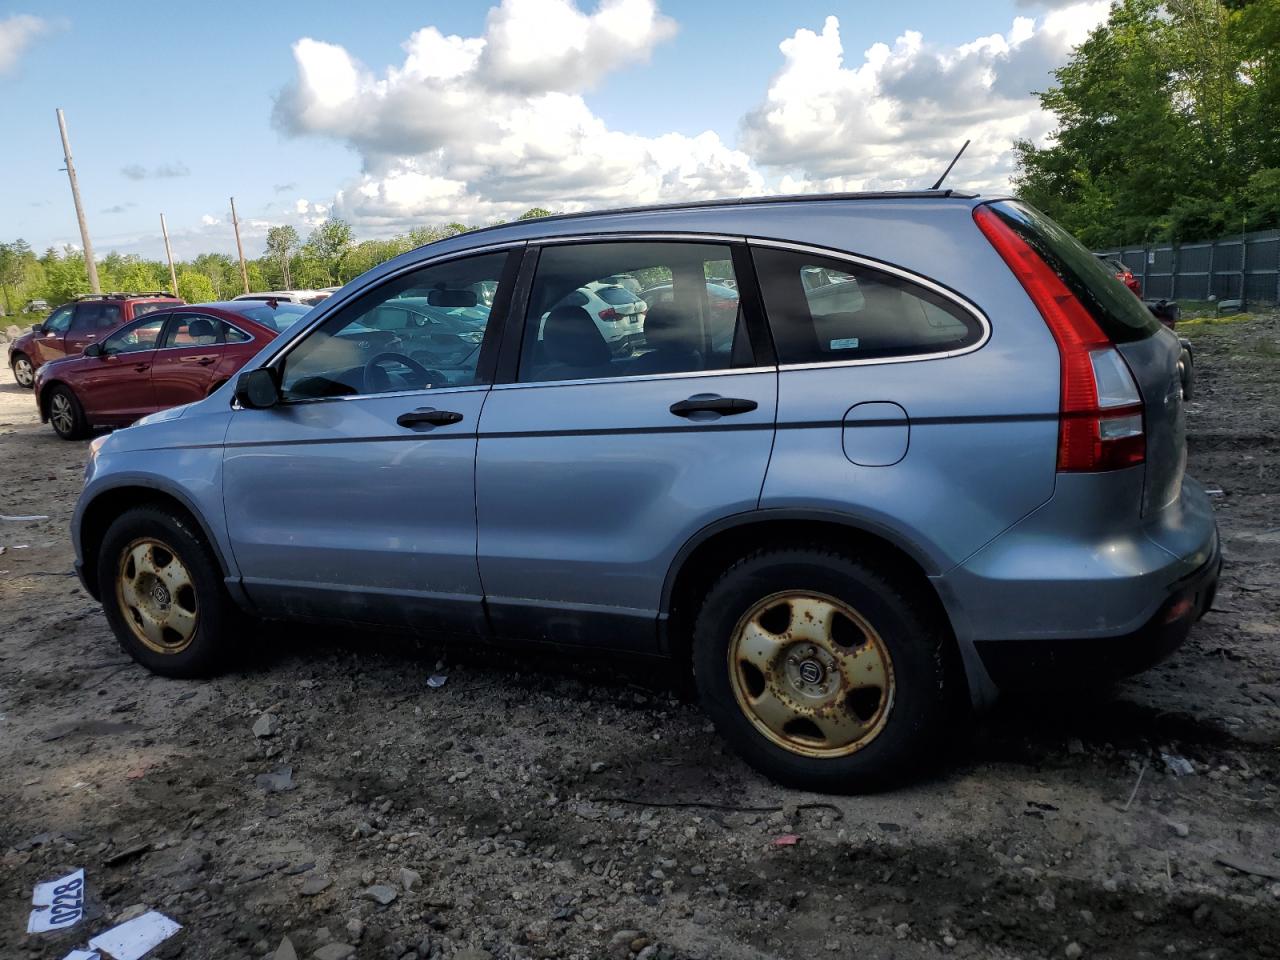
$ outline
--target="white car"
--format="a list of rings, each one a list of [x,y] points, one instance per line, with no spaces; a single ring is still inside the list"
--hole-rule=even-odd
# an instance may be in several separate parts
[[[237,301],[247,300],[260,301],[266,301],[270,300],[290,302],[313,306],[328,298],[331,294],[331,290],[287,290],[265,291],[243,294],[232,298]]]
[[[615,356],[627,356],[635,347],[643,344],[644,319],[648,308],[645,301],[623,287],[602,281],[592,281],[568,294],[552,307],[569,306],[580,306],[586,309],[601,334]],[[543,323],[551,311],[547,311],[542,317]]]

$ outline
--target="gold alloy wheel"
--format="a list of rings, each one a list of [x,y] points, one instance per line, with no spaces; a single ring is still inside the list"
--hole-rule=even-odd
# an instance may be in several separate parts
[[[783,749],[806,757],[829,758],[849,755],[866,746],[883,730],[893,703],[894,679],[891,657],[881,637],[855,609],[831,596],[803,591],[786,591],[767,596],[749,609],[736,625],[728,650],[731,683],[738,705],[761,733]]]
[[[116,580],[116,591],[121,611],[138,640],[151,650],[161,654],[175,654],[187,649],[195,635],[198,619],[196,592],[190,573],[175,553],[157,539],[142,538],[132,542],[122,553]]]

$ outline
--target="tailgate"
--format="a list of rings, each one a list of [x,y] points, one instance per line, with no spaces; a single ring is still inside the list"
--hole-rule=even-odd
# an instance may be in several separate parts
[[[1163,327],[1145,339],[1116,345],[1138,384],[1144,403],[1146,446],[1146,467],[1142,514],[1148,515],[1159,511],[1178,498],[1186,463],[1185,418],[1181,392],[1181,382],[1177,367],[1181,351],[1177,336]]]

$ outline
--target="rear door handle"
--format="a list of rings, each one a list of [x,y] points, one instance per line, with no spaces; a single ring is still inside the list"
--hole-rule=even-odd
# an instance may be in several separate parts
[[[185,356],[181,358],[181,362],[188,363],[196,363],[203,366],[208,366],[215,362],[216,358],[213,356],[203,355],[201,356]]]
[[[701,412],[715,413],[727,416],[745,413],[757,409],[758,403],[751,399],[712,396],[695,396],[672,404],[669,409],[672,414],[683,417],[688,417]]]
[[[446,425],[458,423],[464,419],[463,414],[454,411],[438,410],[431,408],[423,408],[418,410],[405,413],[399,416],[396,421],[398,425],[406,427],[425,424],[430,425]]]

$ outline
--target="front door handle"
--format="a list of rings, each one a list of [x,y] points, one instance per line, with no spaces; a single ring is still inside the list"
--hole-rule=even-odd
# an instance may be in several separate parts
[[[135,371],[139,372],[143,372],[150,368],[150,363],[139,363],[134,366]]]
[[[745,413],[757,409],[758,403],[751,399],[712,396],[695,396],[672,404],[669,409],[672,414],[683,417],[689,417],[702,412],[714,413],[727,416]]]
[[[454,411],[438,410],[431,408],[423,408],[402,414],[397,419],[397,425],[408,427],[425,424],[430,425],[446,425],[458,423],[464,419],[463,414]]]

